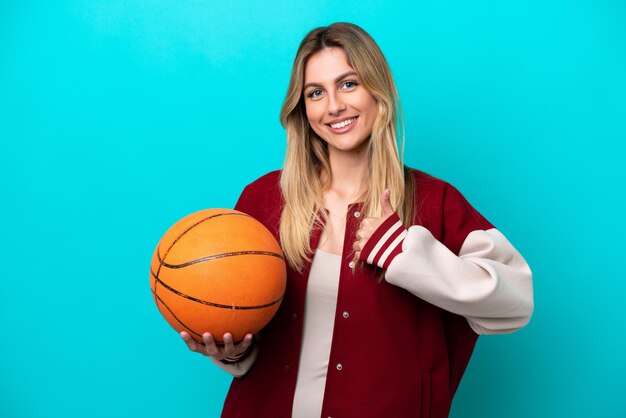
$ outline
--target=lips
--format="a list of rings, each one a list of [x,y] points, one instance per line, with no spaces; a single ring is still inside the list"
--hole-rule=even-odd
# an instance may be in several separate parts
[[[344,119],[343,121],[331,123],[327,124],[329,125],[333,128],[335,129],[339,129],[351,124],[357,119],[355,118],[347,118],[349,119]]]
[[[358,116],[356,117],[350,117],[339,119],[334,120],[326,124],[331,132],[338,134],[345,133],[349,131],[353,128],[356,123]]]

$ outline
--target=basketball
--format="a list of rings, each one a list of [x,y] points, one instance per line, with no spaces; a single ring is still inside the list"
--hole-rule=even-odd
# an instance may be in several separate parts
[[[238,211],[226,209],[207,209],[186,216],[173,225],[161,239],[153,254],[150,270],[150,279],[153,298],[161,314],[177,332],[185,331],[198,342],[203,342],[202,333],[209,331],[217,343],[223,343],[223,333],[232,333],[234,342],[240,342],[247,333],[255,334],[267,324],[279,308],[286,288],[286,266],[282,250],[272,233],[253,217]]]

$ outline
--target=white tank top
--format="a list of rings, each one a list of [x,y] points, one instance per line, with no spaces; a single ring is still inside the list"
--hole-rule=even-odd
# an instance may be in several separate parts
[[[341,256],[326,252],[317,250],[313,258],[307,285],[304,312],[304,318],[302,345],[292,412],[292,418],[320,418],[327,373],[335,316],[341,261]]]

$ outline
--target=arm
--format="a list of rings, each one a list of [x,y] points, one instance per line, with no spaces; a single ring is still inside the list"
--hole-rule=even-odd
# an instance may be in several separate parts
[[[389,283],[402,287],[430,303],[457,314],[465,316],[473,330],[479,334],[509,333],[521,328],[528,323],[533,310],[532,274],[525,260],[502,234],[494,228],[486,231],[476,230],[468,235],[458,256],[434,238],[426,228],[419,226],[411,226],[405,239],[401,244],[402,250],[390,261],[385,277]]]
[[[397,214],[390,211],[367,238],[359,256],[361,260],[387,269],[385,277],[388,282],[401,287],[430,303],[466,318],[472,329],[479,334],[510,333],[527,325],[533,310],[532,274],[526,261],[504,236],[496,228],[477,229],[467,228],[468,220],[477,219],[476,213],[457,191],[453,190],[448,205],[455,205],[449,212],[455,214],[465,212],[469,215],[452,215],[447,225],[444,218],[444,230],[452,243],[456,239],[461,246],[457,254],[437,239],[424,226],[414,225],[405,231]]]

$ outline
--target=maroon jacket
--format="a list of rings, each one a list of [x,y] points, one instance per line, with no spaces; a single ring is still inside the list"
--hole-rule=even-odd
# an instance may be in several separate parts
[[[360,204],[356,203],[348,208],[344,246],[332,343],[322,413],[322,417],[342,418],[419,417],[447,417],[453,397],[471,356],[478,336],[470,327],[466,319],[430,304],[401,288],[378,279],[379,268],[364,264],[353,272],[349,265],[352,259],[352,247],[358,227]],[[222,414],[223,418],[286,418],[291,416],[303,328],[303,316],[309,264],[301,274],[288,268],[288,283],[284,300],[275,317],[261,333],[258,357],[249,372],[241,378],[234,378],[226,399]],[[477,212],[449,184],[414,169],[417,189],[414,224],[424,226],[451,251],[457,255],[465,238],[473,230],[494,228]],[[277,237],[283,202],[279,185],[280,171],[274,171],[260,178],[245,188],[235,208],[258,219]],[[311,239],[312,249],[317,247],[320,230],[314,230]]]

